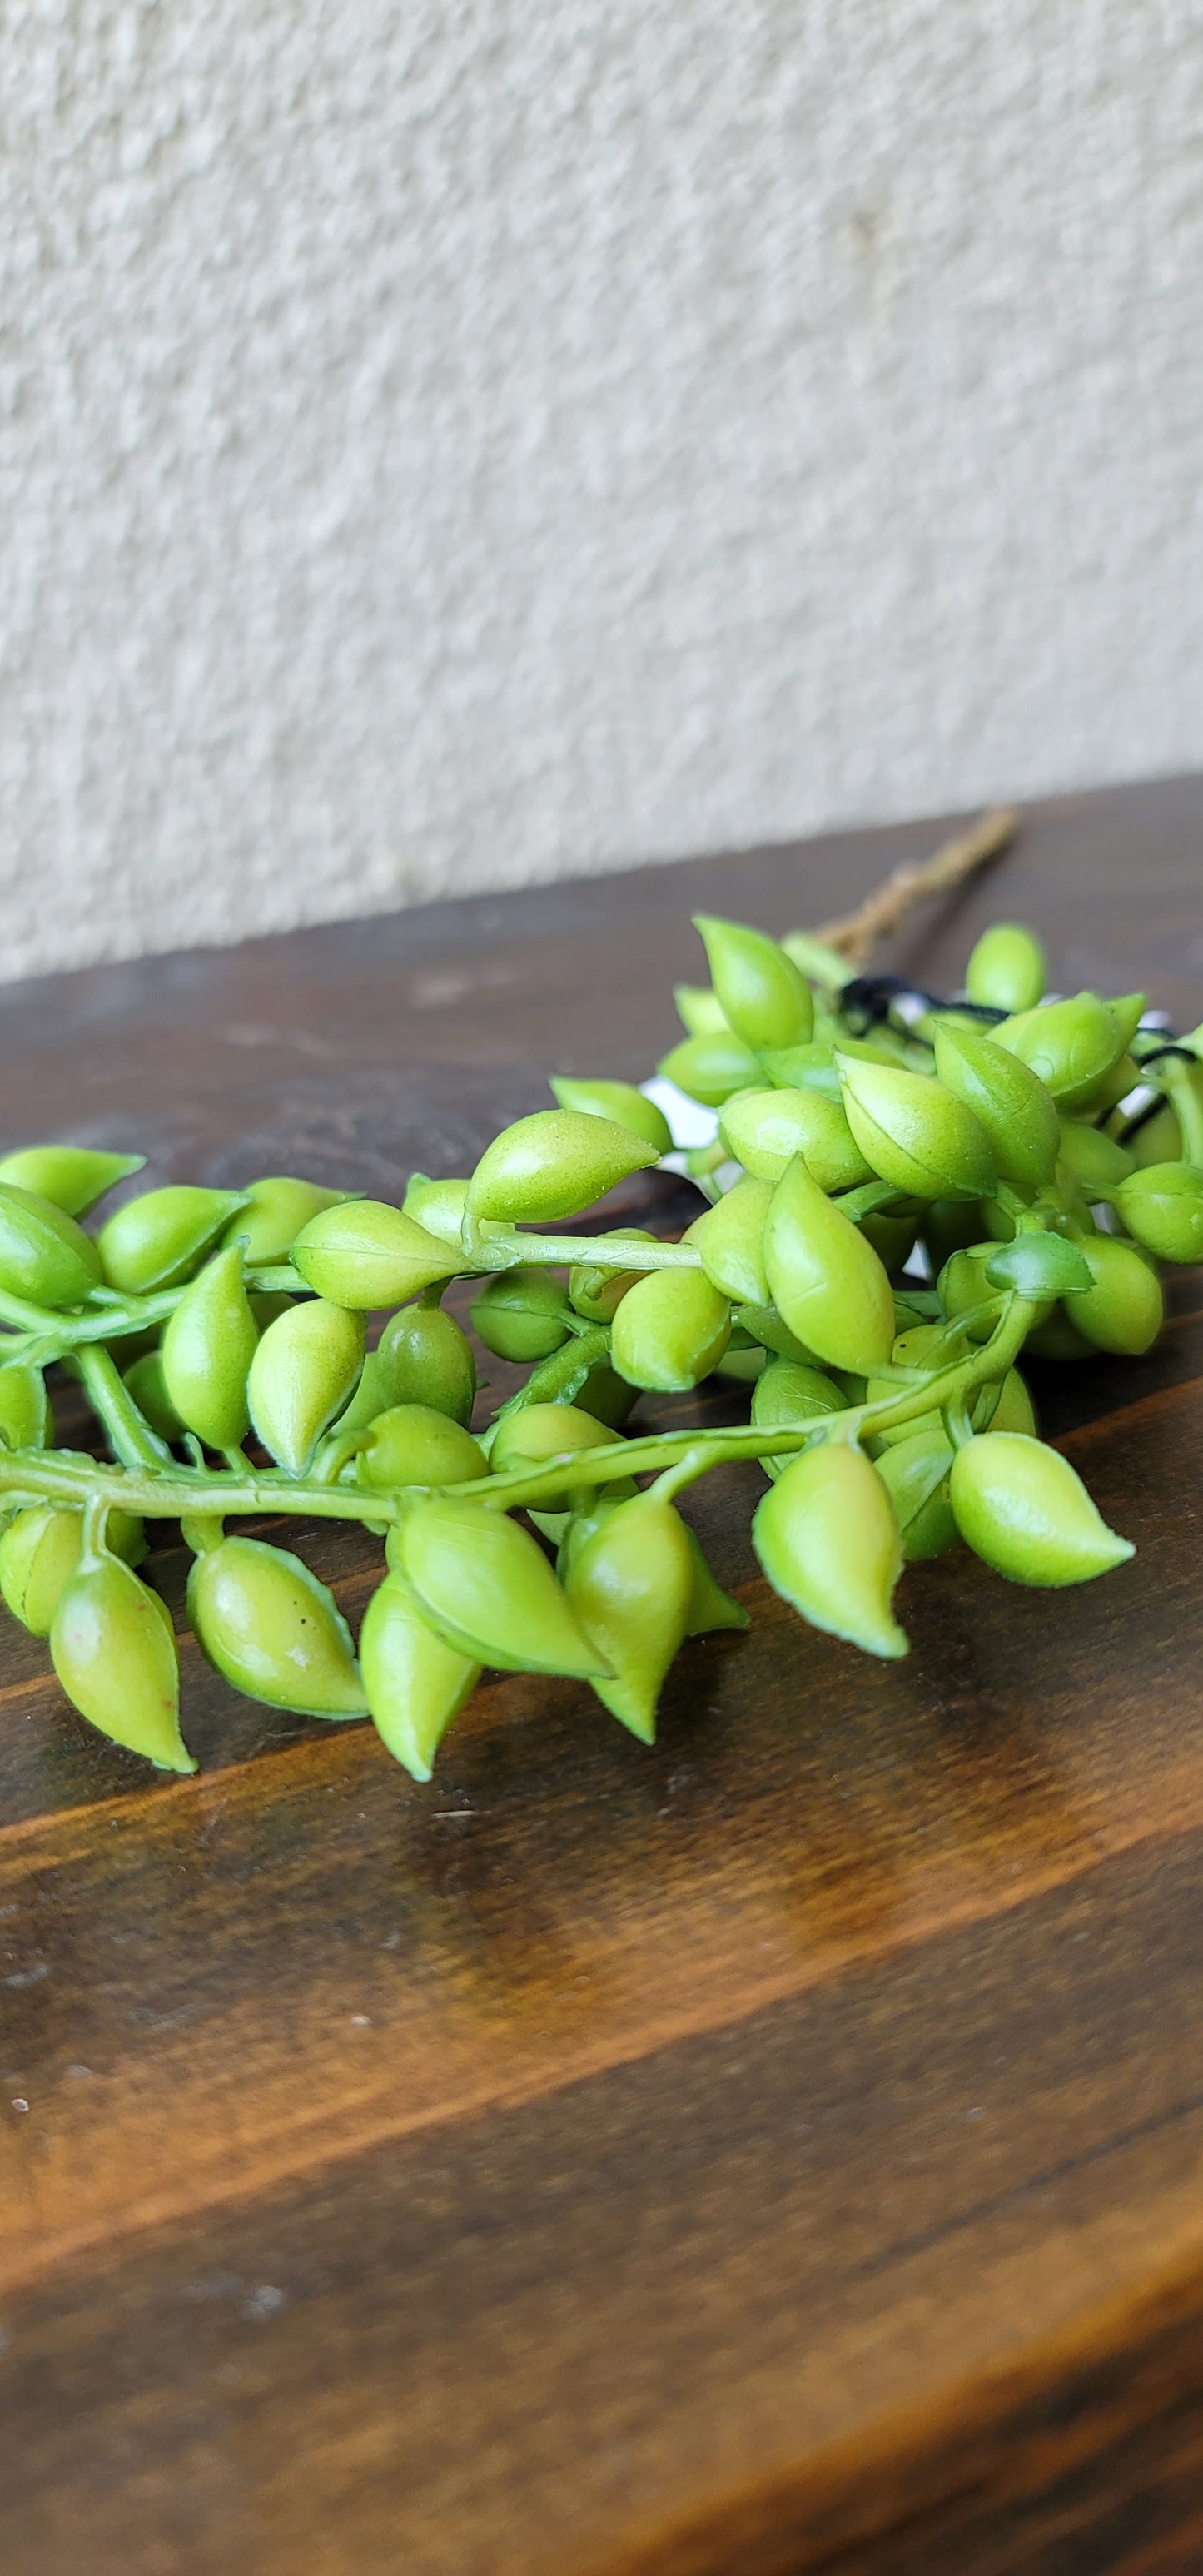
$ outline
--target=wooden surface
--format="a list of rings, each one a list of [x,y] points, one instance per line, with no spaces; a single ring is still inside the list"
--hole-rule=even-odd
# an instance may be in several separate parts
[[[746,1540],[757,1470],[712,1478],[691,1501],[719,1571],[757,1613],[750,1636],[696,1642],[682,1655],[650,1755],[572,1684],[508,1678],[486,1684],[424,1792],[391,1764],[369,1729],[297,1725],[232,1697],[184,1645],[186,1727],[203,1775],[163,1784],[83,1728],[46,1677],[46,1652],[5,1621],[0,1698],[0,2568],[14,2576],[777,2576],[822,2567],[850,2576],[1142,2576],[1203,2566],[1203,1603],[1200,1579],[1203,1298],[1186,1274],[1165,1344],[1143,1363],[1092,1363],[1046,1393],[1046,1418],[1139,1555],[1107,1583],[1064,1595],[1015,1594],[961,1554],[906,1577],[911,1660],[884,1668],[806,1630],[765,1593]],[[497,1121],[545,1102],[545,1069],[642,1075],[674,1033],[667,987],[701,962],[687,914],[702,903],[782,928],[831,913],[934,837],[918,827],[453,907],[45,982],[0,993],[3,1133],[147,1145],[157,1176],[228,1182],[278,1168],[397,1196],[408,1169],[462,1170]],[[1016,856],[897,951],[949,983],[985,918],[1019,913],[1044,927],[1060,986],[1147,987],[1186,1026],[1203,1012],[1203,782],[1069,800],[1034,813]],[[373,1543],[327,1525],[307,1549],[354,1618],[380,1563]],[[179,1606],[179,1545],[155,1552],[155,1579]]]

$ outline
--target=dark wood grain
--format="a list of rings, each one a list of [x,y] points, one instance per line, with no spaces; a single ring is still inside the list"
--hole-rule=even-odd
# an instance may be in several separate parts
[[[35,1644],[6,1624],[0,1686],[0,2568],[24,2576],[781,2576],[822,2567],[853,2576],[1142,2576],[1203,2565],[1203,1601],[1203,1281],[1182,1277],[1165,1342],[1143,1363],[1094,1363],[1045,1385],[1046,1419],[1139,1555],[1107,1583],[1063,1596],[1017,1595],[959,1556],[907,1577],[908,1663],[882,1668],[804,1629],[765,1593],[746,1540],[757,1470],[711,1479],[690,1501],[718,1570],[757,1614],[749,1636],[696,1641],[681,1657],[650,1754],[571,1684],[493,1679],[448,1743],[433,1790],[415,1789],[363,1727],[319,1729],[237,1701],[184,1645],[187,1731],[205,1766],[199,1780],[160,1785],[72,1718]],[[782,927],[835,910],[933,837],[918,826],[457,906],[42,982],[0,994],[1,1129],[148,1144],[158,1175],[232,1181],[275,1167],[395,1193],[411,1167],[461,1169],[498,1119],[541,1104],[545,1068],[642,1074],[673,1033],[668,985],[698,966],[687,914],[705,903]],[[1043,926],[1061,985],[1140,982],[1188,1025],[1203,1012],[1203,783],[1178,783],[1047,805],[992,877],[898,948],[950,982],[977,927],[1001,911]],[[380,1565],[371,1541],[327,1526],[301,1543],[354,1617]],[[184,1559],[166,1539],[154,1578],[178,1607]]]

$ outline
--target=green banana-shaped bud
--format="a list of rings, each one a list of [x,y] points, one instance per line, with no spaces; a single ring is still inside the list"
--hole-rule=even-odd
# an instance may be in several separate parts
[[[900,1530],[905,1561],[927,1561],[944,1553],[959,1538],[949,1495],[949,1475],[953,1453],[937,1416],[934,1427],[913,1423],[907,1427],[907,1436],[885,1450],[876,1463],[876,1471],[885,1484]]]
[[[240,1445],[249,1427],[247,1379],[260,1337],[243,1282],[243,1245],[237,1242],[213,1255],[196,1279],[188,1286],[164,1331],[161,1354],[162,1380],[167,1400],[183,1424],[208,1446],[221,1451]]]
[[[674,1005],[689,1036],[701,1036],[726,1031],[729,1025],[717,995],[712,988],[679,983],[673,986]]]
[[[404,1575],[421,1611],[446,1641],[471,1660],[502,1670],[539,1671],[589,1678],[605,1673],[606,1661],[579,1626],[564,1593],[534,1538],[499,1510],[436,1496],[409,1509],[389,1550],[390,1560]]]
[[[600,1116],[624,1128],[650,1146],[659,1157],[670,1152],[673,1144],[671,1132],[661,1110],[632,1084],[610,1079],[551,1076],[548,1081],[559,1108],[576,1113]]]
[[[462,1257],[462,1240],[468,1185],[465,1178],[434,1180],[415,1172],[407,1186],[402,1213],[415,1222],[428,1234],[454,1248],[458,1257]]]
[[[364,1355],[363,1316],[318,1298],[294,1306],[266,1329],[254,1352],[247,1380],[247,1399],[253,1428],[277,1462],[291,1475],[304,1474],[321,1433],[341,1410],[357,1382]]]
[[[966,1443],[955,1454],[950,1477],[951,1502],[958,1529],[973,1551],[1007,1579],[1028,1585],[1057,1587],[1094,1578],[1129,1559],[1134,1547],[1107,1527],[1075,1471],[1059,1453],[1025,1435],[990,1431]]]
[[[401,1210],[384,1202],[362,1199],[329,1206],[308,1220],[294,1240],[290,1256],[296,1270],[316,1295],[335,1305],[359,1311],[397,1306],[449,1275],[457,1265],[448,1248]]]
[[[722,1357],[731,1333],[731,1304],[702,1270],[666,1269],[646,1274],[629,1290],[616,1311],[611,1334],[611,1360],[615,1371],[631,1385],[664,1391],[688,1390],[710,1374]]]
[[[1156,1258],[1177,1263],[1195,1263],[1203,1259],[1203,1171],[1179,1160],[1140,1168],[1121,1180],[1115,1195],[1116,1209],[1131,1236]]]
[[[372,1720],[389,1752],[421,1783],[430,1780],[434,1757],[444,1735],[479,1681],[481,1666],[447,1643],[425,1620],[402,1576],[390,1572],[373,1595],[362,1622],[359,1663]]]
[[[998,1175],[997,1157],[988,1134],[965,1102],[938,1080],[894,1067],[870,1064],[837,1052],[846,1113],[856,1142],[875,1172],[904,1194],[921,1199],[978,1198],[994,1186]]]
[[[1047,981],[1047,961],[1041,943],[1031,931],[1021,925],[998,923],[990,926],[980,937],[971,954],[966,971],[965,988],[969,1001],[1013,1014],[1032,1010],[1041,1000]]]
[[[777,1184],[765,1224],[765,1266],[775,1307],[789,1329],[814,1357],[831,1366],[865,1373],[889,1360],[894,1338],[893,1298],[886,1271],[873,1247],[813,1181],[800,1157],[796,1157]]]
[[[795,1154],[801,1154],[811,1175],[826,1192],[855,1186],[874,1176],[853,1135],[842,1103],[813,1088],[778,1088],[746,1090],[727,1102],[720,1116],[720,1133],[730,1155],[755,1178],[776,1183]]]
[[[1075,996],[1020,1013],[997,1025],[992,1032],[994,1042],[1019,1056],[1038,1075],[1064,1112],[1071,1115],[1088,1104],[1100,1083],[1126,1052],[1127,1036],[1113,1010],[1094,993],[1083,991]]]
[[[548,1223],[576,1216],[637,1170],[648,1168],[658,1160],[657,1148],[605,1116],[559,1109],[534,1113],[503,1130],[486,1150],[469,1181],[466,1204],[469,1217],[511,1223]]]
[[[809,1041],[814,1025],[814,1007],[810,988],[796,964],[776,942],[758,930],[714,916],[698,914],[693,921],[705,944],[714,989],[728,1024],[752,1051],[781,1048]]]
[[[749,1615],[742,1605],[720,1586],[707,1560],[697,1535],[688,1524],[682,1523],[689,1546],[693,1579],[685,1630],[688,1637],[727,1631],[742,1631],[750,1625]]]
[[[1077,1245],[1091,1273],[1092,1287],[1073,1294],[1069,1304],[1070,1320],[1095,1347],[1120,1355],[1141,1355],[1153,1345],[1164,1321],[1164,1298],[1158,1278],[1147,1260],[1131,1245],[1114,1236],[1099,1234],[1079,1238]]]
[[[209,1662],[237,1690],[268,1705],[332,1722],[367,1715],[367,1702],[355,1660],[350,1632],[329,1591],[293,1553],[236,1535],[204,1547],[191,1568],[187,1594],[188,1619]]]
[[[1058,1158],[1059,1178],[1069,1177],[1088,1200],[1096,1188],[1112,1189],[1136,1169],[1136,1158],[1131,1151],[1094,1125],[1062,1116],[1059,1123]]]
[[[346,1193],[290,1176],[267,1176],[249,1185],[245,1205],[224,1232],[223,1244],[243,1243],[247,1267],[263,1267],[286,1261],[297,1235],[316,1214],[347,1199]]]
[[[763,1233],[773,1189],[768,1181],[747,1178],[739,1182],[689,1227],[684,1238],[700,1251],[705,1272],[715,1287],[735,1302],[767,1305],[770,1301],[763,1256]]]
[[[490,1451],[489,1467],[496,1474],[536,1470],[561,1459],[568,1461],[588,1450],[613,1446],[613,1434],[607,1426],[573,1404],[562,1403],[533,1403],[501,1417]],[[540,1499],[540,1512],[553,1515],[571,1510],[573,1498],[571,1474],[562,1492],[558,1489]]]
[[[144,1352],[123,1371],[123,1382],[151,1429],[170,1445],[179,1438],[185,1426],[168,1395],[164,1379],[161,1349],[155,1348]]]
[[[0,1182],[47,1199],[73,1218],[83,1217],[119,1180],[132,1176],[144,1167],[146,1157],[57,1144],[22,1148],[0,1159]]]
[[[566,1582],[567,1597],[579,1622],[613,1671],[611,1677],[593,1677],[593,1687],[605,1706],[643,1742],[654,1742],[656,1710],[662,1682],[687,1630],[695,1586],[694,1559],[684,1526],[671,1504],[650,1493],[636,1495],[610,1512],[572,1558]]]
[[[472,1301],[471,1317],[474,1328],[485,1346],[506,1361],[530,1363],[551,1355],[569,1339],[571,1319],[564,1287],[549,1271],[536,1265],[520,1265],[486,1279]]]
[[[100,1258],[95,1244],[72,1218],[50,1200],[13,1184],[0,1184],[0,1289],[52,1310],[81,1304],[101,1279]]]
[[[623,1296],[642,1274],[636,1271],[613,1271],[593,1262],[573,1266],[569,1278],[569,1300],[575,1312],[590,1322],[609,1323]],[[622,1239],[656,1240],[645,1228],[623,1228]],[[599,1245],[614,1239],[613,1235],[602,1234],[597,1237]]]
[[[484,1452],[463,1426],[424,1403],[406,1403],[381,1412],[372,1423],[366,1443],[357,1456],[358,1482],[377,1492],[411,1485],[442,1486],[483,1478],[489,1472]]]
[[[658,1073],[700,1104],[718,1109],[736,1092],[763,1080],[759,1059],[731,1029],[719,1028],[681,1040],[657,1065]]]
[[[884,1658],[898,1658],[909,1651],[906,1636],[891,1614],[891,1598],[903,1561],[901,1534],[884,1482],[860,1449],[833,1442],[801,1454],[789,1464],[758,1506],[752,1528],[753,1546],[768,1580],[810,1623]]]
[[[139,1580],[128,1565],[110,1553],[86,1553],[61,1590],[50,1632],[51,1657],[61,1686],[78,1711],[104,1735],[162,1768],[188,1774],[197,1768],[180,1735],[178,1658],[170,1618],[161,1599]]]
[[[13,1615],[35,1636],[48,1637],[60,1598],[79,1561],[83,1534],[82,1514],[40,1504],[18,1513],[0,1535],[0,1592]],[[147,1555],[142,1519],[120,1512],[109,1513],[106,1543],[110,1553],[135,1566]]]
[[[143,1294],[180,1285],[192,1277],[234,1213],[243,1206],[245,1193],[183,1185],[170,1185],[129,1200],[106,1221],[96,1241],[106,1283],[124,1294]]]
[[[384,1400],[376,1409],[415,1402],[427,1405],[466,1428],[470,1418],[476,1391],[476,1369],[470,1342],[454,1319],[437,1307],[408,1306],[392,1317],[385,1326],[374,1356]]]
[[[962,1101],[987,1135],[998,1173],[1020,1189],[1036,1190],[1052,1178],[1061,1141],[1061,1126],[1055,1102],[1041,1080],[1020,1057],[995,1043],[978,1029],[937,1022],[934,1037],[936,1071],[940,1081]]]
[[[756,1382],[752,1396],[751,1419],[756,1427],[772,1427],[780,1423],[797,1424],[845,1410],[846,1399],[832,1379],[818,1368],[779,1357],[768,1365]],[[797,1452],[785,1451],[775,1456],[761,1456],[760,1465],[773,1482],[777,1480]]]
[[[45,1447],[53,1429],[53,1420],[43,1373],[40,1369],[17,1360],[0,1367],[0,1439],[14,1449],[40,1449]]]

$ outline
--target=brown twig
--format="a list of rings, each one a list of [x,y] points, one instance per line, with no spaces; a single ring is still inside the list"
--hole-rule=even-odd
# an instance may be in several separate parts
[[[916,902],[949,890],[1008,846],[1017,831],[1019,818],[1016,808],[991,808],[967,831],[947,841],[926,862],[900,864],[873,894],[853,913],[824,926],[814,936],[858,967],[864,963],[875,942],[893,932]]]

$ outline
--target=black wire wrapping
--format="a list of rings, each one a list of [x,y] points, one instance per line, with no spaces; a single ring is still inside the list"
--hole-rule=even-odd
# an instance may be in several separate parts
[[[919,987],[906,978],[885,974],[854,977],[839,990],[838,1003],[841,1016],[849,1019],[853,1035],[863,1035],[888,1019],[894,1004],[902,995],[921,1002],[927,1010],[956,1010],[993,1025],[1002,1022],[1010,1015],[1000,1008],[963,1001],[952,1003]]]

